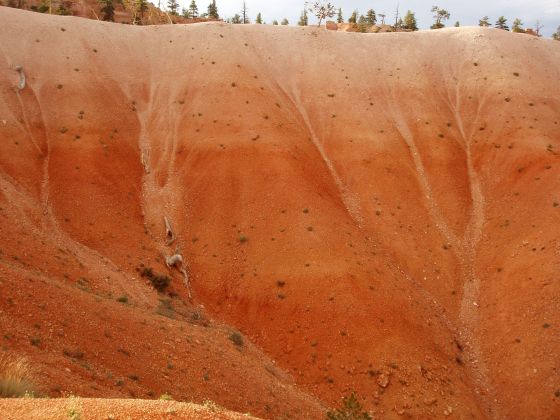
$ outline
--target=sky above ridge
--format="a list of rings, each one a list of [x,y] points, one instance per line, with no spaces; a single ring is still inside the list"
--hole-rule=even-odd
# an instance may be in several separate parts
[[[431,8],[434,4],[451,12],[451,17],[446,26],[453,26],[457,20],[463,26],[469,26],[478,25],[478,20],[484,16],[488,16],[493,24],[501,15],[507,17],[510,28],[514,18],[520,18],[526,27],[534,27],[538,19],[544,26],[542,33],[546,36],[550,36],[560,24],[560,0],[472,0],[468,1],[460,0],[333,0],[332,3],[343,10],[345,21],[355,9],[364,14],[369,9],[373,9],[378,13],[386,14],[386,23],[393,22],[398,3],[400,12],[403,16],[409,9],[416,13],[419,29],[428,29],[433,22]],[[275,19],[280,21],[284,18],[288,19],[291,25],[295,25],[304,6],[305,0],[246,0],[248,11],[253,22],[258,12],[261,12],[265,23],[271,23]],[[240,12],[243,0],[216,0],[220,16],[226,19]],[[205,11],[211,0],[196,0],[200,12]],[[191,0],[178,0],[182,6],[188,6]],[[311,18],[310,23],[315,21]]]

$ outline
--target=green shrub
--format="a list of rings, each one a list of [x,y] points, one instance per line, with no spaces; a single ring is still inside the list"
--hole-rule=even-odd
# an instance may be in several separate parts
[[[326,416],[327,420],[372,420],[372,418],[367,412],[362,410],[362,407],[357,398],[354,392],[349,396],[343,398],[342,407],[333,411],[328,411]]]

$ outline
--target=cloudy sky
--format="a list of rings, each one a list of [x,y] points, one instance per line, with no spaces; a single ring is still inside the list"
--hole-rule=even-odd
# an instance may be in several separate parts
[[[334,5],[342,8],[345,20],[355,8],[363,13],[372,7],[377,13],[383,13],[387,14],[386,23],[390,16],[393,20],[398,2],[402,14],[409,9],[416,13],[420,29],[428,29],[432,22],[430,9],[433,5],[437,5],[451,12],[451,18],[447,26],[452,26],[458,20],[463,26],[477,25],[480,18],[486,15],[490,17],[491,22],[495,22],[499,16],[504,15],[507,19],[510,26],[514,19],[520,17],[526,27],[533,27],[538,19],[544,24],[543,33],[547,36],[554,32],[560,24],[560,0],[403,0],[331,0]],[[288,18],[290,24],[296,24],[304,4],[305,0],[246,0],[250,15],[253,21],[258,12],[261,12],[266,23],[271,23],[274,18],[279,21],[284,17]],[[228,18],[239,12],[241,8],[242,0],[216,0],[221,17]],[[210,0],[196,0],[200,11],[205,10]],[[191,0],[178,0],[183,6],[188,5]]]

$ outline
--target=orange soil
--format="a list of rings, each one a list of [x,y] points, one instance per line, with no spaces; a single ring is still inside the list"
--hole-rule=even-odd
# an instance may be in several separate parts
[[[318,418],[353,390],[375,417],[554,418],[560,416],[559,299],[560,242],[560,43],[495,30],[466,28],[426,32],[364,35],[306,28],[216,24],[134,27],[0,9],[0,234],[0,317],[3,351],[25,354],[39,370],[35,380],[52,397],[69,390],[80,396],[155,398],[167,391],[179,400],[200,402],[209,398],[228,409],[268,417]],[[171,312],[137,270],[143,265],[173,276]],[[161,255],[171,255],[177,246],[187,263],[194,295],[191,302],[179,272],[166,269]],[[178,239],[172,246],[165,246],[164,216],[170,219]],[[229,341],[232,329],[239,329],[245,336],[243,347]],[[19,92],[16,65],[22,65],[28,84]],[[121,295],[129,296],[126,305],[115,300]]]
[[[44,420],[66,419],[71,418],[104,419],[117,419],[121,418],[142,420],[179,419],[207,420],[252,419],[248,416],[225,411],[219,407],[204,407],[186,403],[171,401],[162,401],[103,399],[86,399],[74,397],[66,399],[0,399],[0,411],[3,415],[3,420],[19,420],[23,418],[34,418]]]

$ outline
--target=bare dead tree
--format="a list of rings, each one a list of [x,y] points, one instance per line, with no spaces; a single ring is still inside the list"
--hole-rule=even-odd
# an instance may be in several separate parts
[[[312,13],[317,17],[318,21],[318,26],[320,26],[323,20],[327,18],[331,18],[335,16],[336,12],[335,10],[335,6],[329,2],[319,1],[314,2],[307,5],[308,11]]]
[[[249,24],[248,9],[246,5],[246,3],[244,0],[241,13],[242,22],[240,23],[245,24]]]
[[[544,25],[539,21],[541,20],[537,20],[535,26],[535,32],[537,36],[537,37],[541,37],[541,33],[539,32],[543,29]]]

